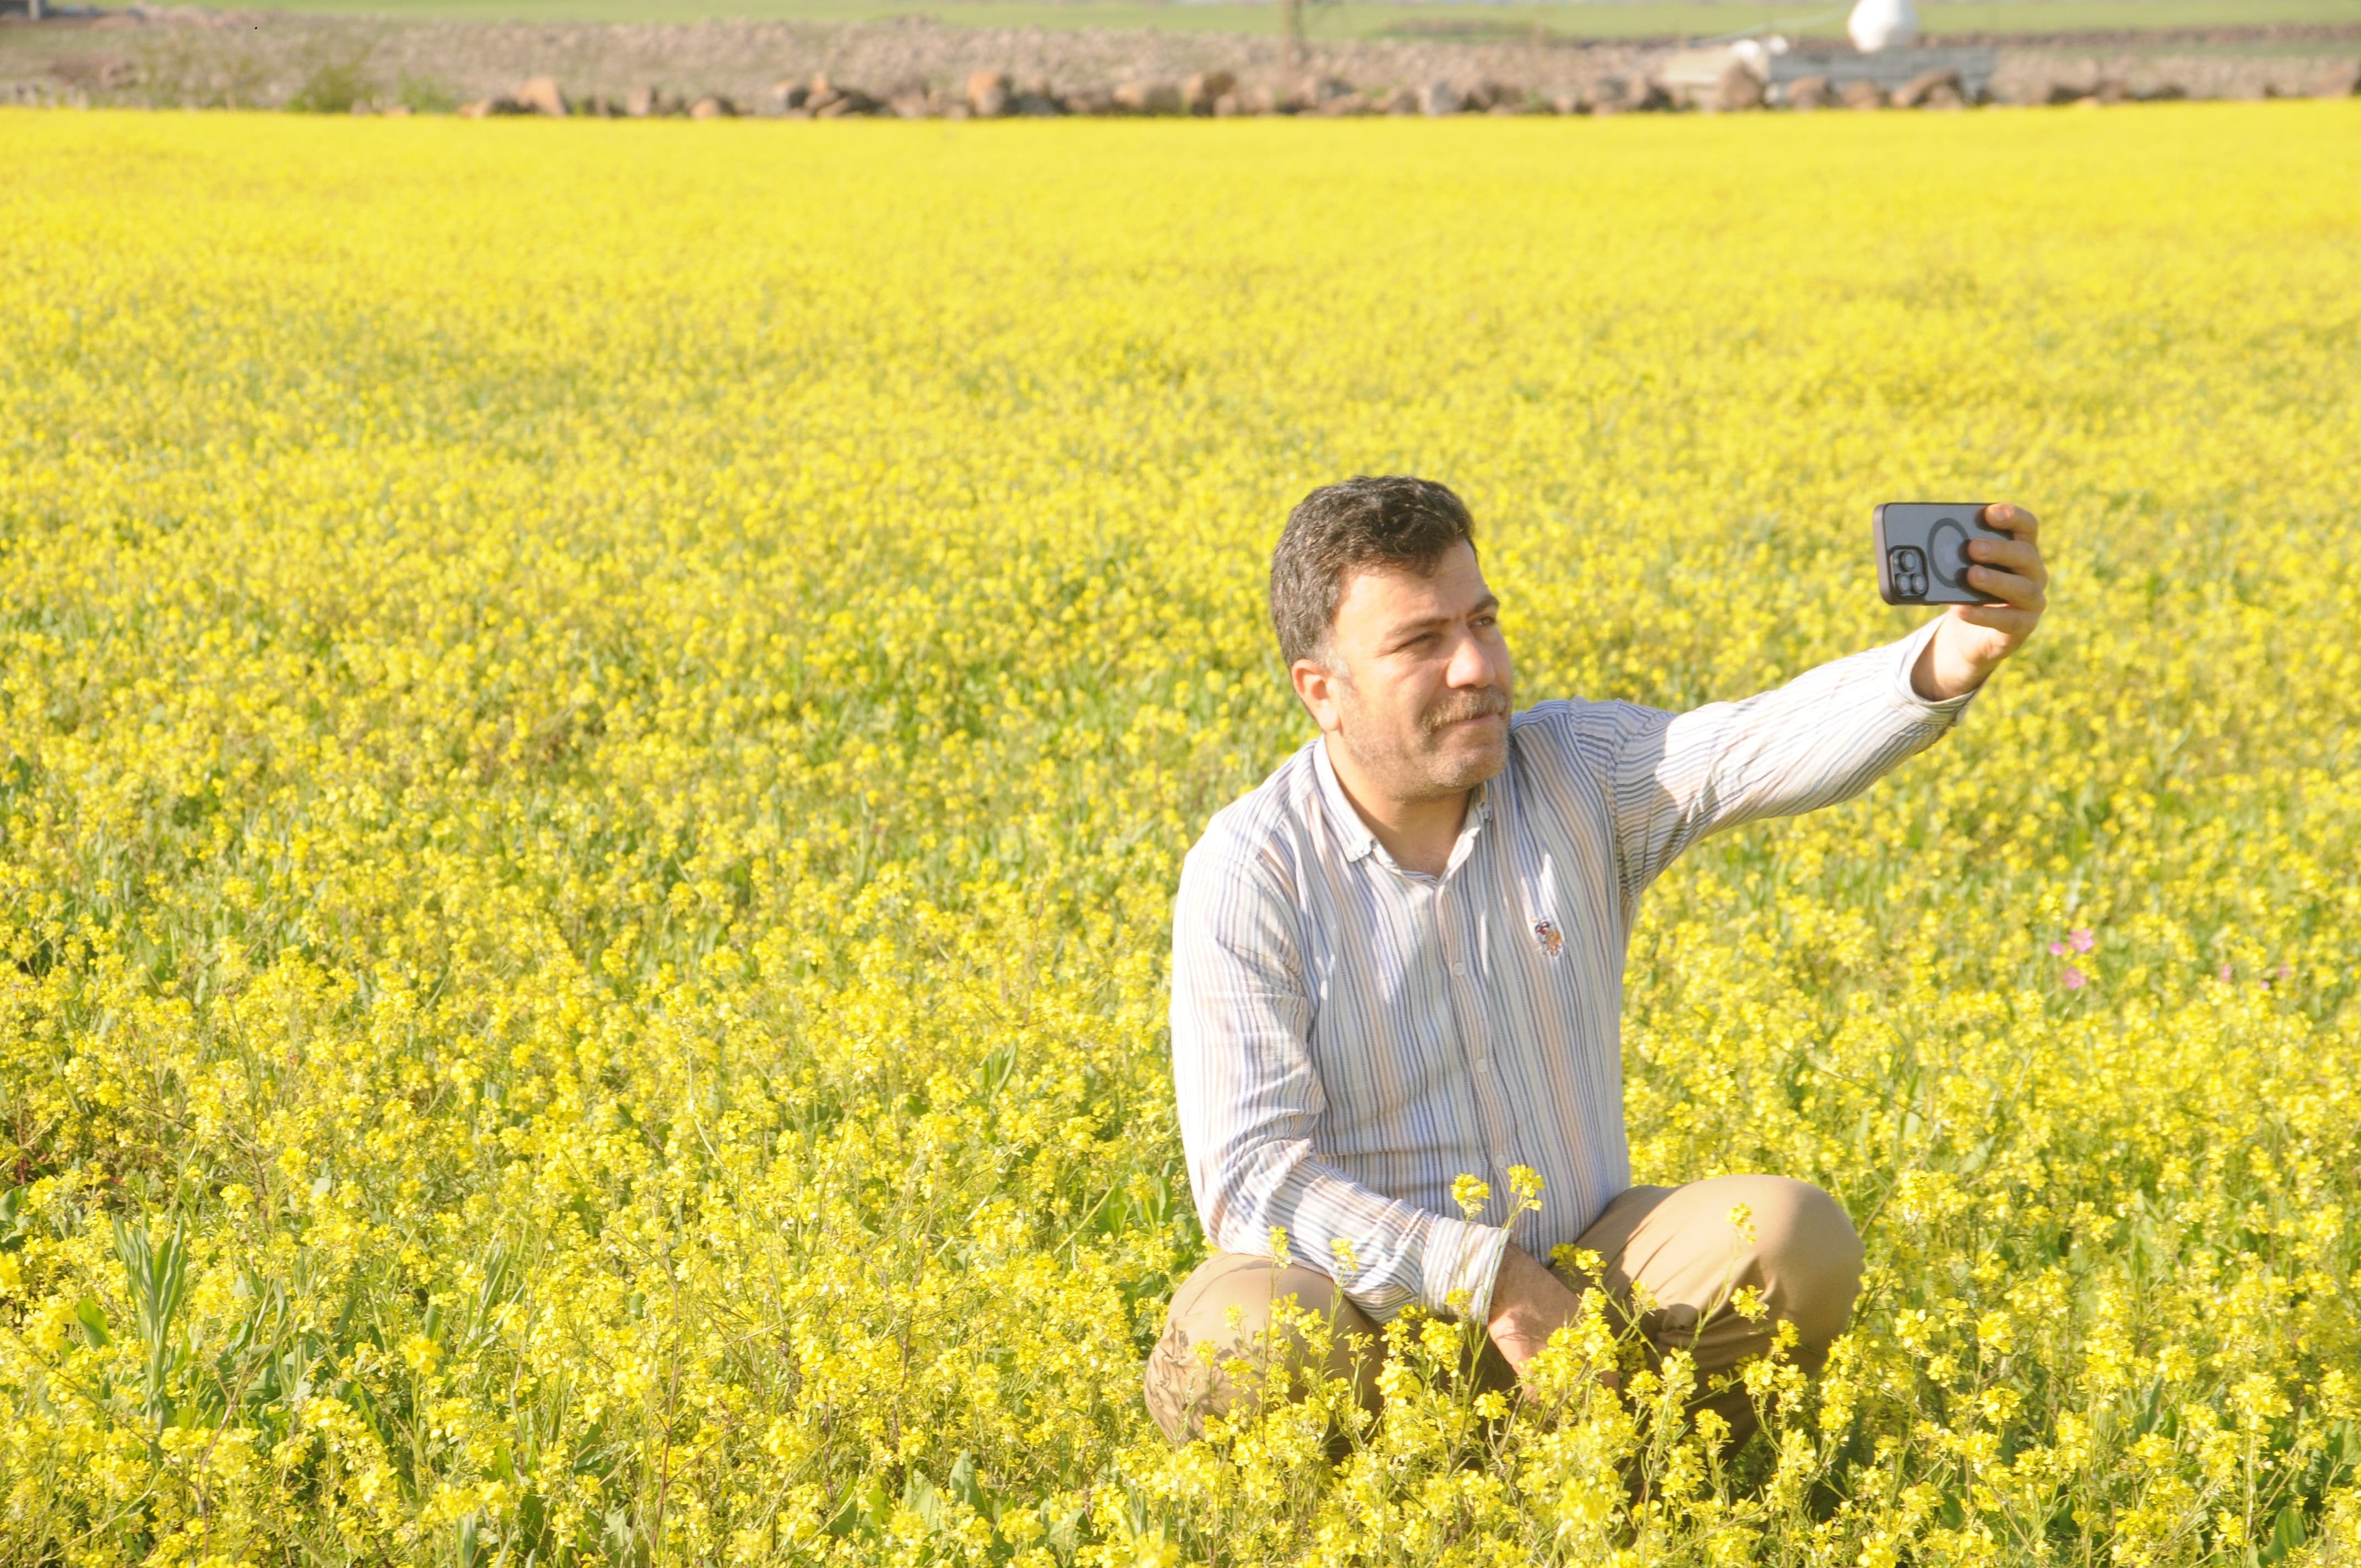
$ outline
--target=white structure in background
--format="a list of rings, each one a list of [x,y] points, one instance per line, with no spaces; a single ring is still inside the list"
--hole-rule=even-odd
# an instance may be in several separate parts
[[[1690,107],[1729,109],[1760,106],[1763,97],[1762,86],[1773,79],[1773,62],[1790,49],[1787,38],[1773,33],[1766,37],[1742,38],[1725,46],[1683,49],[1665,59],[1651,75],[1678,104]],[[1755,85],[1752,90],[1732,75],[1735,71],[1751,79]]]
[[[1911,42],[1918,35],[1919,20],[1912,0],[1858,0],[1848,19],[1848,31],[1857,49],[1864,52],[1875,52]]]

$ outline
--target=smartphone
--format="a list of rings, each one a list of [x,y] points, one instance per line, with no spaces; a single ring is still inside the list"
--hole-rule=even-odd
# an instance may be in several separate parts
[[[1984,503],[1892,503],[1878,505],[1873,515],[1873,537],[1882,598],[1890,605],[1991,604],[1999,602],[1968,586],[1965,572],[1973,563],[1967,554],[1967,543],[1976,537],[2012,538],[2005,530],[1990,527],[1981,521]]]

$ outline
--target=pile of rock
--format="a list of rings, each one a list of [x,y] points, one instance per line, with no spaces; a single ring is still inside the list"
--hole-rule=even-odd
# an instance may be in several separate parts
[[[1073,115],[1125,116],[1585,115],[1682,111],[1956,109],[1995,100],[1984,84],[1950,68],[1930,69],[1894,86],[1813,73],[1782,79],[1743,60],[1688,50],[1645,75],[1608,77],[1580,89],[1543,92],[1488,80],[1465,90],[1441,81],[1419,87],[1359,85],[1332,74],[1249,84],[1224,70],[1200,71],[1179,80],[1129,80],[1112,84],[1059,88],[1039,75],[1022,81],[1005,71],[977,71],[954,86],[910,78],[874,93],[822,74],[776,82],[750,104],[713,93],[689,94],[645,85],[622,94],[567,98],[551,76],[537,76],[458,110],[467,117],[516,115],[711,119],[748,115],[805,119],[885,116],[911,119],[984,119]],[[2121,82],[2103,80],[2090,85],[2059,83],[2048,88],[2047,102],[2111,103],[2184,96],[2170,85],[2133,90]],[[2349,71],[2328,89],[2355,90]]]
[[[1609,79],[1592,90],[1543,93],[1488,80],[1464,91],[1440,81],[1418,88],[1362,86],[1334,76],[1311,76],[1290,83],[1242,83],[1228,71],[1209,71],[1174,81],[1134,80],[1105,86],[1055,88],[1045,77],[1018,82],[1006,72],[974,71],[955,90],[912,80],[875,93],[818,73],[807,81],[780,81],[752,104],[710,93],[695,96],[647,85],[619,96],[598,94],[568,99],[552,77],[533,77],[503,93],[466,104],[458,112],[465,118],[510,115],[716,118],[743,115],[800,119],[870,116],[955,119],[1079,115],[1159,117],[1267,115],[1348,116],[1359,115],[1569,115],[1664,111],[1682,106],[1662,84],[1641,77]],[[1728,106],[1761,106],[1760,83],[1751,103]]]
[[[1783,83],[1778,97],[1784,107],[1804,112],[1839,107],[1858,110],[1899,109],[1959,109],[1984,100],[1964,86],[1956,70],[1927,71],[1889,92],[1872,81],[1855,80],[1836,87],[1825,74],[1811,74]]]

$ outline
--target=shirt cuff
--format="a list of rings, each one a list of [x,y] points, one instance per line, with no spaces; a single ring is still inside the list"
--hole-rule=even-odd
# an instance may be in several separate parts
[[[1940,617],[1928,621],[1894,645],[1899,655],[1892,666],[1892,688],[1898,703],[1908,710],[1932,718],[1939,718],[1948,722],[1955,720],[1977,693],[1973,690],[1955,697],[1933,702],[1919,696],[1911,681],[1912,669],[1942,622]]]
[[[1438,1216],[1434,1219],[1423,1250],[1421,1302],[1431,1313],[1471,1322],[1480,1331],[1488,1316],[1489,1301],[1508,1242],[1508,1233],[1500,1227],[1477,1224]],[[1464,1292],[1465,1305],[1453,1305],[1452,1296]]]

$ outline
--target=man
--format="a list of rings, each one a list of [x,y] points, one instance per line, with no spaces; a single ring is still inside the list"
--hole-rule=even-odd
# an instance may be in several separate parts
[[[1620,1027],[1623,962],[1642,893],[1681,850],[1719,828],[1842,801],[1939,737],[2041,617],[2047,577],[2030,513],[1996,504],[1983,517],[2010,537],[1972,541],[1971,584],[1995,603],[1953,609],[1897,643],[1839,659],[1763,695],[1675,715],[1623,702],[1549,701],[1512,716],[1513,671],[1463,503],[1443,485],[1408,477],[1363,477],[1315,490],[1291,512],[1271,565],[1271,614],[1297,695],[1322,731],[1256,791],[1216,814],[1183,868],[1175,916],[1171,1019],[1177,1097],[1192,1190],[1213,1255],[1177,1291],[1146,1376],[1151,1412],[1177,1442],[1239,1397],[1218,1362],[1260,1352],[1276,1297],[1337,1312],[1332,1374],[1351,1376],[1374,1409],[1375,1368],[1343,1347],[1411,1304],[1480,1325],[1507,1369],[1520,1369],[1577,1310],[1587,1285],[1653,1303],[1639,1325],[1657,1353],[1687,1348],[1706,1377],[1768,1346],[1776,1321],[1796,1325],[1796,1360],[1817,1370],[1858,1291],[1862,1246],[1844,1212],[1819,1188],[1777,1176],[1728,1176],[1674,1188],[1631,1187],[1621,1102]],[[1466,1173],[1504,1196],[1482,1223],[1455,1213],[1454,1180]],[[1545,1179],[1543,1205],[1500,1225],[1516,1165]],[[1604,1259],[1597,1282],[1550,1263],[1565,1243]],[[1741,1439],[1754,1423],[1740,1389],[1710,1401]],[[1730,1299],[1751,1285],[1772,1313],[1752,1321]],[[1284,1231],[1289,1266],[1270,1256],[1273,1230]],[[1751,1242],[1730,1222],[1741,1202],[1751,1212]]]

